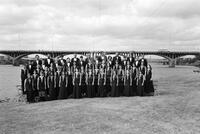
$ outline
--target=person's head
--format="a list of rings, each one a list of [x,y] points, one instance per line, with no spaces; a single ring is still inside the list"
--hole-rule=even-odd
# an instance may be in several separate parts
[[[144,60],[142,58],[141,62],[141,66],[144,66]]]
[[[44,76],[44,72],[42,71],[40,71],[40,76]]]
[[[76,62],[73,62],[73,66],[76,66]]]
[[[142,59],[144,59],[144,55],[142,55]]]
[[[52,71],[50,71],[50,76],[54,76],[54,72]]]
[[[51,57],[49,53],[47,56],[47,58],[49,58],[50,60]]]
[[[92,69],[89,69],[88,72],[90,74],[92,74]]]
[[[122,69],[122,67],[123,66],[119,65],[119,69]]]
[[[46,66],[44,69],[45,72],[48,72],[49,70],[48,66],[47,68]]]
[[[100,68],[100,72],[103,73],[104,71],[104,69],[102,68]]]
[[[45,64],[45,60],[43,58],[42,62],[43,66]]]
[[[40,69],[40,65],[36,65],[38,66],[35,68]]]
[[[139,71],[139,76],[142,77],[143,75],[141,71]]]
[[[106,52],[102,52],[102,55],[105,56],[106,56]]]
[[[68,62],[70,62],[70,58],[69,57],[65,60]]]
[[[34,75],[37,75],[37,73],[35,69],[33,72]]]
[[[88,63],[88,64],[92,64],[91,60],[89,58]]]
[[[119,64],[117,60],[116,60],[115,64],[118,65]]]
[[[99,63],[99,62],[96,58],[95,63],[97,66]]]
[[[117,71],[113,70],[113,75],[117,75]]]
[[[37,55],[35,56],[36,60],[39,60],[39,55]]]
[[[123,64],[126,65],[127,61],[125,60],[124,59]]]
[[[130,73],[128,69],[126,71],[126,75],[130,75],[128,74]]]
[[[29,72],[27,75],[28,78],[31,78],[31,74]]]
[[[75,68],[75,72],[78,73],[79,72],[78,68]]]
[[[83,56],[81,54],[80,58],[81,62],[83,60]]]
[[[23,69],[26,70],[27,69],[26,65],[23,65]]]
[[[130,52],[128,56],[131,57],[132,57],[132,53]]]
[[[112,57],[110,56],[108,56],[108,60],[111,61],[112,59]]]
[[[61,67],[59,65],[57,68],[58,73],[59,72],[61,72]]]
[[[50,63],[50,67],[52,67],[53,69],[54,64],[52,63]]]
[[[29,60],[28,63],[30,66],[32,64],[31,60]]]
[[[110,63],[108,62],[107,61],[106,67],[109,68],[110,67]]]
[[[102,60],[102,64],[105,64],[105,60],[106,59]]]
[[[148,71],[151,71],[152,69],[151,65],[149,63],[147,67]]]
[[[63,60],[64,56],[61,56],[60,59]]]
[[[57,74],[56,70],[54,73],[55,77]]]
[[[132,66],[134,69],[135,67],[135,63],[133,61]]]
[[[82,65],[81,67],[81,71],[83,74],[84,70],[84,67]]]
[[[98,64],[95,64],[95,69],[98,69]]]
[[[63,71],[61,72],[62,76],[65,76],[65,72]]]

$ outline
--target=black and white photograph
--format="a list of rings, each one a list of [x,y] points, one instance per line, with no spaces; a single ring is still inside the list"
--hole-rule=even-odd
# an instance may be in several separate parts
[[[0,0],[0,134],[200,134],[200,0],[195,0]]]

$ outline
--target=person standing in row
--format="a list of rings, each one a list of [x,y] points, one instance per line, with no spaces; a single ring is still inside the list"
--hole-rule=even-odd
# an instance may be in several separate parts
[[[136,90],[137,86],[136,83],[137,69],[135,66],[135,63],[132,63],[131,75],[132,79],[132,85],[131,96],[135,96],[136,94]]]
[[[46,97],[46,81],[44,76],[44,72],[42,70],[40,73],[40,76],[38,77],[37,86],[39,94],[39,97],[41,101],[45,101]]]
[[[54,87],[56,91],[56,95],[58,99],[60,89],[59,84],[61,73],[61,69],[62,68],[58,67],[56,72],[54,72],[54,84],[55,82]]]
[[[33,86],[32,84],[33,88],[33,95],[35,99],[39,94],[38,93],[37,83],[38,79],[38,75],[36,71],[37,70],[34,70],[32,78],[32,80]]]
[[[137,90],[136,94],[139,96],[143,96],[144,94],[144,83],[145,81],[143,73],[141,71],[137,72],[139,73],[137,77]]]
[[[92,69],[89,69],[87,74],[86,72],[86,78],[87,92],[87,97],[90,98],[94,97],[95,92],[94,91],[94,87],[93,83],[94,79],[94,75],[92,73]]]
[[[55,80],[54,73],[52,72],[50,72],[50,74],[47,79],[47,86],[49,90],[49,94],[50,100],[56,100],[57,99],[57,95],[55,85],[56,84],[54,78]]]
[[[98,95],[96,96],[101,97],[105,97],[105,89],[106,79],[106,75],[103,68],[100,68],[100,71],[98,75],[98,94],[97,92]]]
[[[111,78],[110,82],[111,80],[111,85],[112,89],[111,90],[111,97],[117,97],[119,95],[118,82],[119,84],[118,76],[116,72],[117,71],[113,71],[111,75]]]
[[[31,75],[29,72],[27,75],[27,79],[26,77],[24,84],[24,89],[27,95],[27,102],[32,103],[30,102],[34,102],[33,89]]]
[[[105,75],[106,79],[106,84],[105,89],[106,87],[105,91],[107,96],[109,96],[111,92],[111,75],[112,69],[111,71],[111,66],[107,66],[106,69],[106,77]]]
[[[132,85],[132,78],[130,74],[130,70],[126,70],[124,77],[124,96],[128,96],[126,97],[131,96],[131,92],[132,88],[131,89]]]
[[[99,70],[97,65],[95,65],[94,69],[93,73],[94,71],[94,79],[93,83],[95,92],[95,96],[98,96],[98,78]]]
[[[76,67],[75,72],[73,76],[73,98],[81,98],[81,92],[80,88],[81,82],[81,76],[78,70],[78,67],[77,69]]]
[[[27,67],[25,65],[22,70],[21,68],[21,84],[22,94],[25,94],[24,86],[24,82],[27,77],[27,72],[28,74]]]
[[[119,65],[119,69],[117,70],[115,71],[117,71],[118,81],[119,81],[118,84],[119,94],[116,95],[119,96],[123,96],[124,88],[124,81],[123,83],[124,79],[123,81],[124,77],[124,72],[125,74],[124,70],[123,70],[121,65]]]
[[[73,94],[73,82],[72,73],[70,67],[67,67],[67,71],[66,69],[68,77],[68,83],[67,87],[68,97],[72,97],[69,95]]]
[[[152,69],[151,65],[148,64],[147,69],[146,77],[145,88],[145,93],[150,93],[154,92],[153,81],[151,80],[152,78]]]
[[[80,69],[81,83],[80,88],[82,96],[86,96],[86,91],[87,89],[85,81],[86,81],[86,74],[84,70],[84,66],[82,65],[81,64]]]
[[[59,87],[60,87],[58,99],[66,99],[68,96],[67,88],[68,82],[68,78],[64,71],[61,73],[61,75],[59,81]]]

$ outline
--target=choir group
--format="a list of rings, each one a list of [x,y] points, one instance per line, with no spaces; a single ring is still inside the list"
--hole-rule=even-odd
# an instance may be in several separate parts
[[[94,56],[88,55],[85,57],[82,56],[78,57],[75,53],[73,58],[69,58],[65,59],[62,57],[58,59],[53,60],[50,55],[45,59],[41,59],[37,54],[35,60],[28,63],[21,71],[21,76],[22,92],[27,95],[27,101],[32,102],[61,99],[89,97],[89,98],[96,97],[104,97],[109,96],[113,97],[126,96],[142,96],[146,94],[154,92],[153,83],[151,79],[152,75],[152,69],[150,65],[144,57],[139,59],[138,57],[136,58],[131,53],[123,57],[117,53],[114,57],[110,56],[106,56],[103,52],[99,54]]]

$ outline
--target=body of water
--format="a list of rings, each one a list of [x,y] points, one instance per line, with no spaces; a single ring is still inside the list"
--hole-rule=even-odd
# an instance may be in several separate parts
[[[188,90],[192,90],[194,88],[199,88],[200,84],[200,74],[196,73],[193,73],[193,70],[195,70],[198,68],[191,66],[176,66],[176,68],[170,68],[166,66],[159,64],[152,63],[153,73],[153,78],[155,86],[155,87],[160,94],[172,94],[173,96],[173,90],[180,90],[180,93],[182,88],[188,88]],[[17,86],[20,85],[20,73],[21,67],[11,66],[13,65],[0,65],[0,99],[8,98],[12,98],[16,96],[18,94],[18,90]]]

